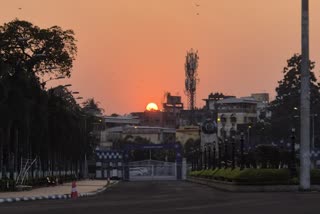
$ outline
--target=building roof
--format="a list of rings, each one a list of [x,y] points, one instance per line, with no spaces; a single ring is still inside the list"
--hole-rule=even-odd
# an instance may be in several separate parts
[[[251,97],[242,97],[240,98],[228,98],[221,100],[217,101],[217,103],[222,104],[236,104],[241,103],[256,104],[260,102]]]
[[[107,129],[106,130],[107,132],[112,133],[121,133],[130,134],[147,133],[161,133],[159,132],[167,133],[174,133],[177,131],[173,128],[154,127],[146,126],[133,126],[128,125],[124,126],[119,126]]]
[[[135,133],[139,133],[140,131],[143,132],[147,131],[148,132],[154,132],[158,133],[159,132],[170,133],[174,133],[177,131],[173,128],[167,128],[159,127],[143,126],[126,126],[124,130],[124,132],[129,133],[133,132]]]
[[[139,122],[139,117],[135,116],[128,115],[130,116],[104,116],[105,123],[110,123],[127,124],[139,124],[140,120]]]

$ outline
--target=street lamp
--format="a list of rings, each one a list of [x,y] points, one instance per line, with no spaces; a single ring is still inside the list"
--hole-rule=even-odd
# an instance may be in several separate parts
[[[240,137],[240,157],[241,155],[240,159],[241,157],[240,167],[241,171],[244,167],[244,134],[245,133],[241,132]]]
[[[228,166],[227,161],[228,163],[228,140],[227,137],[224,141],[224,151],[225,149],[224,154],[224,163],[225,161],[224,167],[227,168]]]
[[[310,115],[312,118],[312,136],[311,147],[311,151],[313,151],[315,147],[314,141],[315,139],[315,122],[314,124],[315,117],[319,116],[316,114],[310,114]]]
[[[214,170],[216,167],[216,144],[214,141],[213,146],[213,163],[212,166]]]
[[[222,148],[221,147],[222,142],[220,141],[222,141],[220,137],[218,140],[218,168],[221,169],[221,152]]]
[[[251,125],[249,125],[247,130],[248,134],[247,132],[248,136],[248,144],[250,147],[250,129],[252,128]]]
[[[301,137],[300,146],[300,188],[303,190],[310,190],[310,164],[311,166],[310,157],[310,86],[309,51],[309,0],[302,0],[301,3],[301,50],[301,91],[300,95],[301,115],[300,133]]]
[[[199,163],[199,167],[201,171],[203,168],[203,156],[201,148],[199,150],[199,157],[198,155]]]
[[[204,145],[204,149],[203,153],[204,161],[203,159],[204,163],[204,169],[207,169],[207,149],[206,145]]]
[[[290,167],[292,176],[295,176],[296,172],[295,157],[295,128],[292,128],[291,133],[291,162]]]
[[[211,144],[209,143],[207,143],[204,145],[205,149],[205,160],[206,164],[205,167],[209,169],[211,168]]]
[[[199,170],[199,156],[198,158],[199,154],[199,150],[198,149],[194,149],[196,150],[193,150],[194,158],[194,164],[195,170]]]
[[[232,169],[236,168],[235,167],[235,137],[233,134],[232,139]]]
[[[207,144],[209,149],[208,150],[208,169],[211,169],[212,167],[212,165],[211,162],[212,164],[211,159],[211,145],[209,144]]]
[[[190,148],[190,153],[186,154],[189,155],[187,157],[187,159],[188,157],[187,162],[190,162],[189,158],[190,158],[191,155],[191,170],[192,172],[194,169],[194,154],[193,147]]]

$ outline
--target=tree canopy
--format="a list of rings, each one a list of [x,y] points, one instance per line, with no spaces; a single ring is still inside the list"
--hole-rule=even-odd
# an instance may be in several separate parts
[[[290,132],[291,128],[296,128],[297,131],[299,126],[300,100],[301,76],[301,55],[295,53],[287,62],[287,66],[283,70],[284,78],[278,82],[278,86],[276,89],[276,95],[275,100],[271,102],[270,109],[272,112],[271,122],[272,126],[272,133],[275,138],[287,138],[290,136]],[[314,113],[318,111],[320,103],[320,96],[319,85],[315,76],[313,70],[315,66],[315,62],[310,62],[310,76],[311,108],[311,112]]]
[[[16,19],[0,27],[0,145],[0,171],[4,173],[9,172],[12,179],[14,172],[18,172],[22,159],[36,159],[40,160],[41,170],[46,171],[70,170],[78,171],[80,161],[84,160],[85,153],[89,158],[94,142],[92,134],[94,120],[89,119],[86,111],[78,105],[71,92],[64,86],[58,86],[47,90],[43,87],[45,83],[44,78],[65,77],[70,77],[73,65],[73,61],[77,51],[73,30],[64,30],[57,26],[43,29],[29,22]],[[89,106],[99,107],[93,99]]]
[[[23,70],[27,72],[33,72],[37,77],[48,75],[70,77],[73,64],[77,50],[76,41],[74,37],[74,32],[71,30],[63,30],[60,26],[55,26],[48,28],[41,28],[29,22],[16,19],[0,27],[0,60],[5,63],[10,65],[12,67],[11,71],[11,75],[19,70]]]

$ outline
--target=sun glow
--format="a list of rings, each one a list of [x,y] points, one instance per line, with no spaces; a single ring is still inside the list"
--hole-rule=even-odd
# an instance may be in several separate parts
[[[158,111],[158,106],[154,103],[150,103],[146,106],[146,110],[149,111]]]

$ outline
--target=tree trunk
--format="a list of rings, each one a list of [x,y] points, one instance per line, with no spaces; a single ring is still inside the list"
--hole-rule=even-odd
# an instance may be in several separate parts
[[[11,177],[12,167],[13,169],[12,165],[11,156],[12,158],[10,145],[11,131],[11,126],[12,122],[10,121],[8,124],[5,135],[5,141],[7,157],[6,164],[6,168],[5,173],[9,172],[10,173],[9,177]]]
[[[13,169],[14,173],[16,173],[18,168],[18,151],[19,133],[18,128],[14,128],[14,149],[13,147],[14,153],[14,164]]]
[[[3,155],[4,139],[5,139],[4,136],[4,132],[2,128],[0,130],[0,170],[1,174],[0,179],[2,178],[3,174]]]

